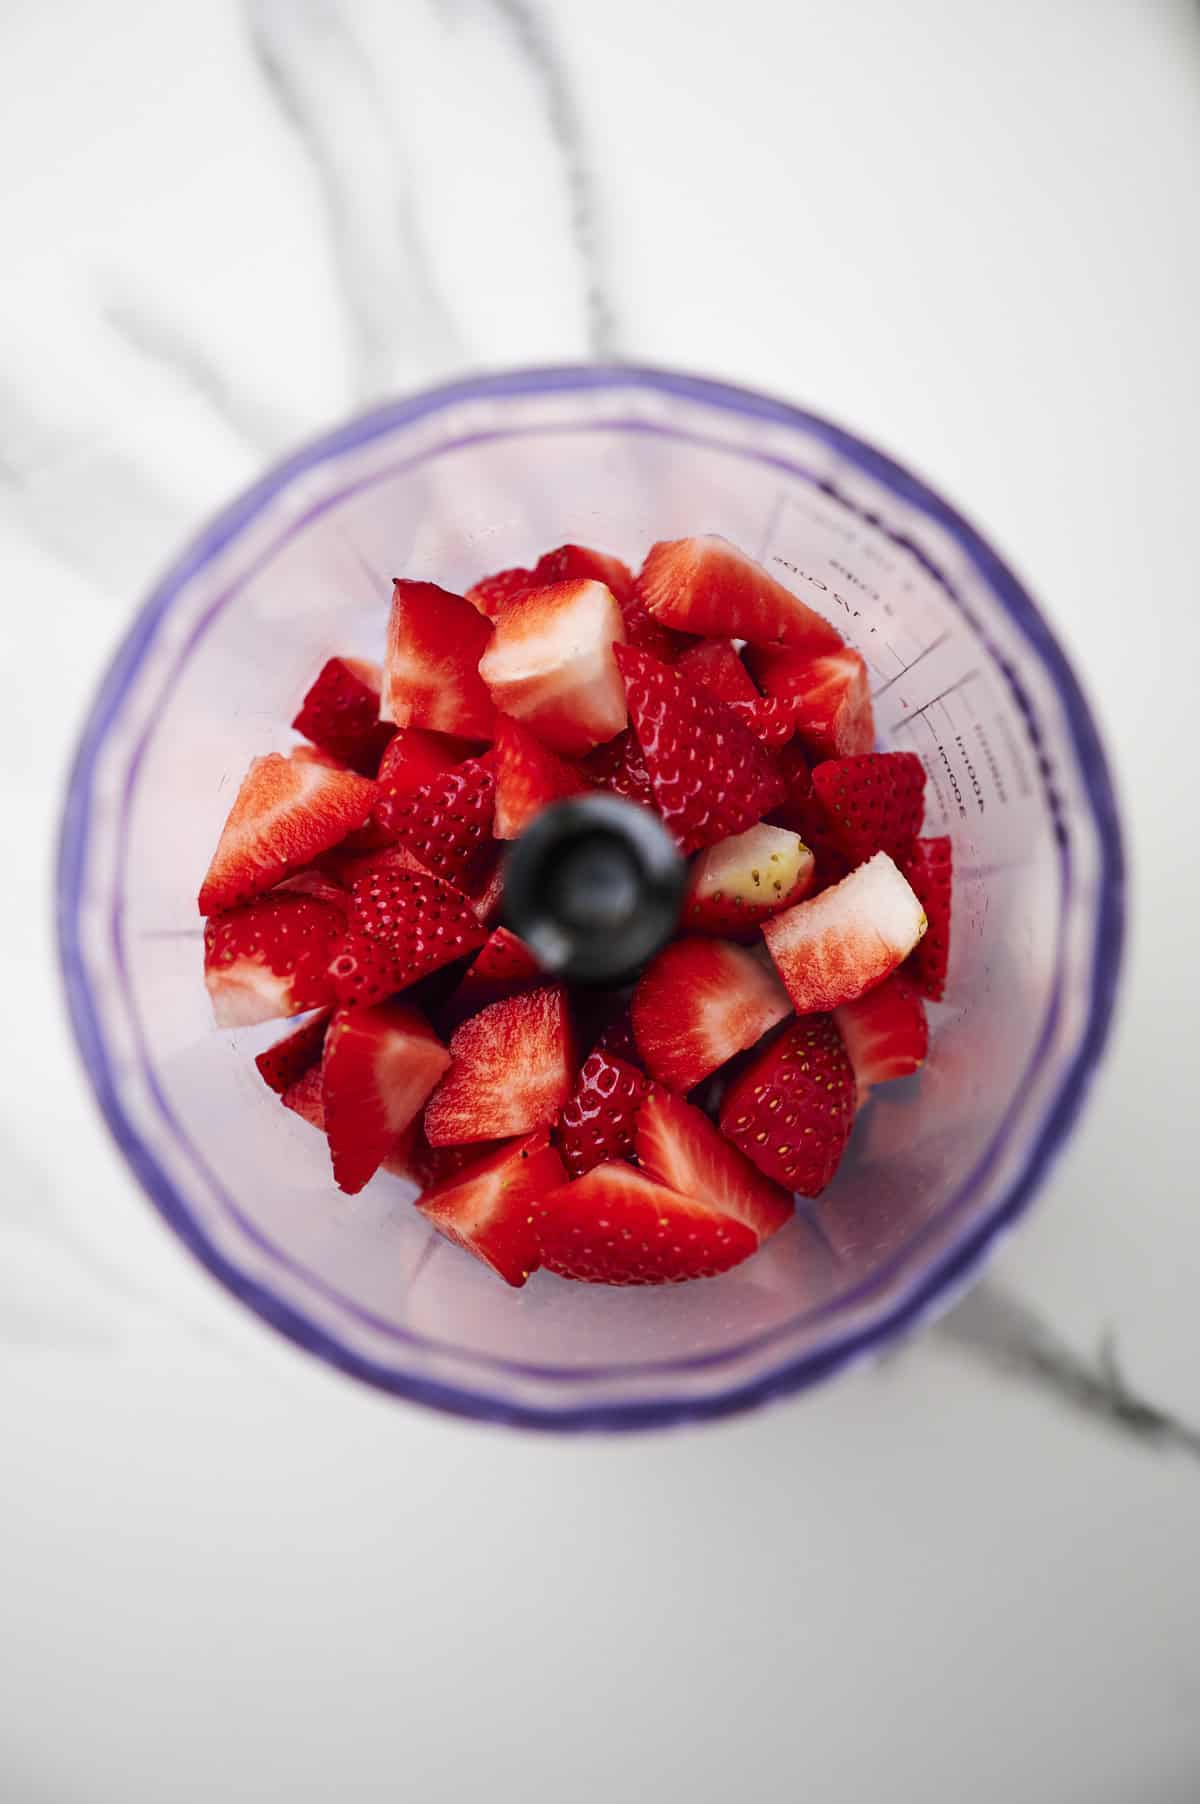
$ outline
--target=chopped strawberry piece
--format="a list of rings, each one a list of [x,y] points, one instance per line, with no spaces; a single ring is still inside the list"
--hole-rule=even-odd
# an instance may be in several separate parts
[[[574,1053],[565,992],[561,985],[549,985],[492,1004],[457,1028],[450,1042],[453,1066],[431,1098],[425,1113],[425,1134],[431,1146],[507,1137],[551,1125],[570,1093],[574,1074]]]
[[[932,1000],[940,1000],[944,993],[949,958],[953,870],[951,841],[947,835],[916,839],[899,857],[897,862],[924,910],[928,921],[928,930],[907,961],[907,968],[914,983]]]
[[[862,994],[889,975],[912,950],[926,930],[926,918],[917,897],[888,855],[880,852],[840,882],[769,920],[762,932],[798,1015],[830,1010]]]
[[[381,670],[369,661],[334,657],[327,661],[305,696],[292,725],[312,743],[365,777],[374,777],[394,730],[380,718]]]
[[[255,1065],[263,1079],[272,1090],[281,1095],[302,1078],[309,1069],[320,1061],[329,1019],[328,1011],[322,1011],[293,1032],[256,1056]]]
[[[271,895],[211,917],[205,929],[205,984],[211,998],[216,1025],[225,1028],[242,1027],[328,1005],[335,999],[327,968],[345,928],[345,909],[300,894]]]
[[[832,1179],[849,1139],[855,1115],[855,1078],[834,1020],[827,1014],[815,1014],[797,1022],[753,1060],[732,1085],[721,1108],[721,1130],[764,1174],[803,1196],[818,1195]]]
[[[408,961],[393,954],[381,941],[357,932],[348,932],[338,944],[327,969],[334,997],[339,1004],[367,1006],[387,1001],[410,983]]]
[[[599,746],[588,756],[583,767],[589,777],[601,787],[630,801],[655,811],[657,807],[653,787],[640,745],[631,728],[604,745]]]
[[[630,1016],[627,1009],[604,1028],[595,1042],[596,1049],[603,1051],[611,1058],[620,1060],[641,1069],[641,1056],[635,1041]]]
[[[352,925],[355,932],[380,945],[386,953],[386,969],[401,979],[392,988],[399,989],[478,949],[488,936],[468,897],[440,877],[415,866],[407,857],[385,853],[377,855],[352,881]],[[372,968],[381,971],[385,966],[377,961]]]
[[[776,826],[760,825],[722,841],[700,854],[690,869],[681,922],[689,931],[735,939],[753,939],[761,922],[803,898],[811,888],[814,870],[814,856],[797,834]]]
[[[875,988],[834,1010],[834,1018],[854,1070],[860,1107],[875,1084],[910,1075],[923,1064],[928,1048],[928,1027],[924,1007],[915,985],[899,970]]]
[[[655,620],[691,633],[743,639],[760,644],[780,643],[813,651],[837,651],[843,642],[838,630],[746,555],[721,537],[710,535],[654,544],[639,576],[639,591]]]
[[[925,770],[919,757],[909,752],[873,753],[820,763],[812,771],[813,790],[822,807],[832,835],[852,864],[860,864],[880,850],[896,856],[906,848],[920,827],[924,811]]]
[[[416,727],[396,730],[381,761],[377,780],[379,785],[379,806],[404,795],[411,795],[435,778],[447,774],[471,756],[476,742]]]
[[[683,652],[677,659],[674,666],[680,675],[695,686],[706,688],[727,703],[753,703],[762,699],[730,639],[699,640]]]
[[[754,676],[769,696],[790,702],[794,707],[794,726],[814,759],[831,759],[868,753],[874,749],[875,733],[867,669],[860,655],[847,646],[838,651],[818,656],[774,648],[750,652],[750,662]]]
[[[753,824],[783,798],[783,781],[756,739],[719,697],[690,685],[673,670],[634,648],[619,645],[615,651],[625,683],[631,721],[642,750],[661,817],[685,853],[710,845]]]
[[[567,756],[578,756],[618,733],[627,723],[624,689],[614,656],[614,646],[625,634],[620,612],[610,590],[602,583],[582,579],[531,591],[503,611],[478,667],[499,711],[524,721],[548,747]]]
[[[730,1215],[752,1230],[759,1244],[788,1223],[794,1216],[794,1196],[763,1174],[714,1127],[702,1110],[662,1090],[654,1090],[641,1107],[636,1124],[636,1151],[641,1170],[671,1189]]]
[[[497,722],[495,746],[496,764],[495,832],[499,839],[514,840],[542,808],[578,793],[588,787],[578,770],[543,745],[534,734],[514,720],[501,715]]]
[[[444,1236],[492,1268],[511,1285],[520,1287],[540,1263],[540,1250],[532,1212],[541,1199],[561,1187],[567,1174],[544,1129],[505,1145],[435,1183],[418,1199],[417,1207]]]
[[[223,829],[198,899],[201,914],[214,915],[271,888],[288,874],[307,865],[365,822],[376,798],[375,784],[353,773],[334,768],[315,758],[302,758],[298,751],[289,757],[273,754],[253,759]]]
[[[493,622],[507,603],[521,595],[536,584],[534,571],[523,567],[511,567],[485,577],[465,591],[465,597],[479,613]]]
[[[541,978],[541,966],[523,941],[501,925],[496,928],[473,960],[454,993],[453,1002],[460,1009],[475,1010],[516,992]]]
[[[471,892],[469,896],[471,906],[477,917],[486,927],[492,925],[498,916],[503,900],[503,871],[501,863],[498,859],[487,878],[480,888]]]
[[[477,668],[493,632],[487,620],[464,598],[430,583],[396,580],[389,624],[381,706],[383,716],[401,726],[415,726],[472,739],[491,739],[495,709]]]
[[[607,585],[620,606],[624,604],[634,593],[634,577],[628,566],[618,558],[569,542],[545,553],[539,558],[533,573],[536,583],[543,586],[578,580],[595,580]]]
[[[716,1275],[742,1262],[758,1245],[756,1234],[742,1222],[699,1199],[682,1196],[623,1163],[610,1162],[595,1167],[583,1177],[543,1197],[533,1208],[543,1266],[561,1276],[585,1282],[619,1285],[663,1284]]]
[[[632,1065],[596,1047],[584,1063],[574,1091],[561,1111],[558,1134],[563,1160],[571,1177],[578,1177],[605,1160],[624,1158],[633,1152],[638,1109],[649,1090],[648,1079]]]
[[[512,1141],[493,1142],[487,1141],[432,1148],[424,1136],[423,1123],[419,1119],[414,1125],[414,1136],[408,1159],[408,1174],[425,1189],[440,1183],[504,1147],[512,1146]]]
[[[735,1055],[756,1043],[768,1030],[792,1011],[787,995],[773,972],[743,948],[715,940],[683,937],[665,948],[643,973],[630,1008],[636,1045],[651,1076],[675,1091],[687,1091]]]
[[[418,1011],[399,1001],[338,1010],[329,1027],[322,1069],[325,1118],[336,1184],[350,1195],[361,1190],[394,1148],[450,1064],[450,1055]]]
[[[282,1093],[280,1099],[284,1106],[320,1132],[325,1132],[325,1116],[322,1069],[320,1063],[315,1063]]]
[[[760,696],[749,702],[737,702],[730,704],[737,717],[748,727],[760,744],[772,749],[777,749],[787,744],[795,735],[796,704],[785,698]]]
[[[810,894],[817,893],[846,876],[852,868],[833,838],[820,801],[813,793],[811,773],[799,741],[794,738],[776,754],[776,762],[787,788],[785,799],[770,815],[771,822],[797,833],[814,855],[814,869]]]
[[[468,889],[479,872],[482,857],[489,845],[494,806],[495,785],[491,774],[478,760],[469,759],[408,793],[391,794],[382,790],[374,812],[376,821],[414,854],[427,869],[459,887]]]

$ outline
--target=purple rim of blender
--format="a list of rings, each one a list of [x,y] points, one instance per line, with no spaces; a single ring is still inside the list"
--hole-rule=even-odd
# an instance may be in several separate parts
[[[212,522],[149,596],[107,672],[83,730],[68,785],[57,872],[58,935],[69,1011],[83,1061],[112,1134],[155,1206],[194,1254],[232,1293],[293,1342],[339,1369],[390,1393],[456,1414],[513,1425],[563,1430],[648,1428],[726,1415],[807,1386],[885,1344],[961,1289],[991,1244],[1027,1207],[1076,1120],[1111,1024],[1124,935],[1124,860],[1112,781],[1097,730],[1074,673],[1035,604],[1013,574],[958,512],[886,455],[831,423],[787,403],[700,377],[639,367],[585,365],[515,371],[457,381],[373,410],[307,446],[276,467]],[[97,758],[158,627],[181,588],[233,539],[281,489],[306,470],[459,401],[551,392],[625,388],[655,389],[729,412],[802,429],[941,526],[981,575],[1052,678],[1069,726],[1098,836],[1097,924],[1087,1020],[1075,1052],[1022,1164],[988,1214],[881,1317],[717,1395],[578,1404],[557,1410],[396,1371],[356,1352],[263,1284],[239,1271],[203,1234],[155,1155],[129,1118],[118,1094],[80,945],[80,909],[90,827],[90,791]],[[496,1373],[581,1382],[606,1376],[697,1371],[734,1360],[795,1328],[793,1323],[716,1353],[638,1366],[557,1368],[497,1360],[459,1348],[442,1348]],[[990,646],[1028,727],[1054,826],[1062,869],[1063,921],[1071,893],[1070,847],[1035,712],[1016,671]],[[941,1222],[961,1207],[995,1159],[1007,1125],[1002,1121],[982,1159],[939,1214]],[[893,533],[930,570],[983,639],[987,637],[944,576],[913,541]],[[1059,1007],[1062,972],[1029,1068],[1036,1071],[1052,1035]],[[360,1318],[434,1352],[439,1344],[355,1309]],[[315,1278],[260,1235],[232,1205],[240,1225],[271,1253],[312,1282]],[[887,1268],[826,1308],[830,1314],[881,1286]],[[794,463],[738,447],[739,452],[818,481]],[[923,1235],[917,1233],[895,1258],[908,1261]],[[165,1102],[148,1066],[144,1074],[162,1109]],[[644,430],[644,421],[615,423]],[[321,1285],[345,1307],[349,1300]]]

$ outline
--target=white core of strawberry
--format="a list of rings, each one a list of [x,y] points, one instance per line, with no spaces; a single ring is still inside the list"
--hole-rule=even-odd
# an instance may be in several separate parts
[[[927,921],[919,900],[890,857],[881,852],[817,897],[802,902],[766,923],[762,932],[798,1013],[824,1011],[858,996],[888,975],[909,953],[926,931]]]
[[[689,888],[696,899],[709,899],[718,896],[748,904],[777,905],[799,890],[804,891],[811,881],[814,863],[813,855],[796,833],[762,824],[728,838],[705,851],[693,866]]]
[[[499,708],[544,729],[541,736],[555,749],[574,753],[614,737],[627,723],[624,687],[611,647],[625,638],[621,613],[609,588],[599,581],[582,581],[537,593],[502,618],[478,667]]]
[[[235,1029],[289,1016],[295,1012],[292,1003],[291,978],[274,973],[260,961],[246,957],[207,971],[205,980],[212,1004],[215,1023],[220,1028]]]

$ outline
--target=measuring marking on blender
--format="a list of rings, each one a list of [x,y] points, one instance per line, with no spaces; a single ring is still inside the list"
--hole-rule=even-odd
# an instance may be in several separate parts
[[[922,716],[938,702],[944,702],[945,698],[955,692],[974,679],[979,678],[981,673],[977,668],[966,673],[918,708],[912,711],[898,722],[894,723],[891,730],[896,731]]]
[[[927,645],[899,671],[872,693],[875,700],[882,695],[928,655],[947,642],[951,635],[947,628],[937,638]]]

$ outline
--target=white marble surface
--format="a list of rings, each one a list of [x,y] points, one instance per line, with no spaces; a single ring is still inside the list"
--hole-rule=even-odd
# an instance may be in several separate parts
[[[209,0],[11,0],[0,12],[0,761],[7,826],[0,1242],[0,1797],[15,1804],[506,1798],[919,1799],[929,1804],[1186,1804],[1200,1795],[1199,1506],[1200,1218],[1194,1169],[1197,869],[1195,775],[1178,750],[1194,710],[1200,310],[1200,12],[1186,1],[709,3],[659,10],[631,0]],[[374,396],[464,368],[602,352],[699,368],[810,401],[910,458],[992,531],[1046,601],[1103,716],[1122,784],[1135,876],[1133,946],[1118,1033],[1088,1115],[1033,1219],[949,1322],[875,1371],[734,1425],[618,1444],[544,1441],[451,1423],[378,1399],[314,1367],[238,1312],[164,1233],[109,1145],[80,1079],[61,1014],[49,925],[49,857],[73,729],[136,597],[185,534],[277,450]]]

